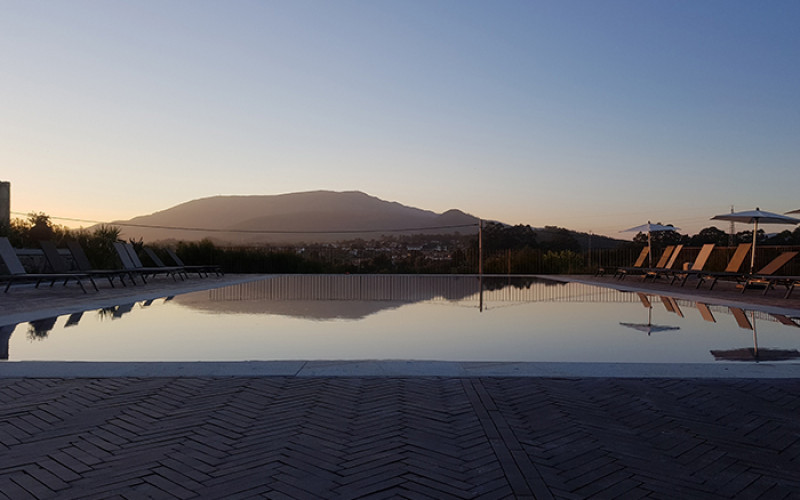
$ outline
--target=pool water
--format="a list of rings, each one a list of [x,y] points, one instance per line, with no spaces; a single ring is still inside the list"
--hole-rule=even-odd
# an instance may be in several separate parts
[[[754,351],[757,346],[759,361],[799,362],[800,320],[718,305],[710,306],[664,296],[639,294],[583,284],[520,278],[485,279],[447,276],[292,275],[98,310],[78,311],[71,315],[0,327],[0,350],[7,360],[106,361],[194,361],[406,359],[452,361],[509,361],[696,363],[754,362]]]

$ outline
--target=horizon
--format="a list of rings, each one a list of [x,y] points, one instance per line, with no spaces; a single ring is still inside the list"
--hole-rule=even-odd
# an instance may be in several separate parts
[[[274,195],[321,190],[355,191],[439,214],[454,208],[481,218],[536,227],[553,226],[620,239],[635,237],[620,231],[649,221],[675,225],[688,235],[713,225],[727,232],[727,223],[709,220],[715,215],[756,208],[782,213],[800,208],[796,190],[800,177],[800,100],[793,98],[800,80],[800,3],[784,0],[762,5],[743,1],[646,3],[629,1],[536,3],[424,2],[376,3],[307,1],[219,4],[212,2],[111,4],[6,2],[0,25],[0,41],[6,50],[6,76],[0,87],[10,98],[0,120],[2,180],[12,182],[11,209],[14,213],[44,212],[60,225],[64,219],[114,221],[150,214],[191,200],[220,195]],[[763,229],[775,233],[792,226],[774,225]]]
[[[74,230],[89,229],[98,225],[107,225],[120,227],[124,235],[126,227],[134,227],[164,230],[169,230],[170,226],[139,221],[136,219],[147,218],[168,211],[179,206],[215,198],[241,198],[262,197],[266,198],[323,193],[340,194],[360,194],[384,203],[397,204],[407,208],[429,212],[439,216],[454,210],[470,217],[475,217],[485,223],[498,223],[510,226],[518,224],[509,224],[504,221],[483,219],[457,208],[452,208],[442,212],[434,212],[421,207],[415,207],[401,203],[396,200],[384,200],[365,192],[352,190],[346,191],[315,190],[295,193],[283,193],[275,195],[216,195],[187,201],[150,214],[142,214],[129,219],[108,221],[70,220],[60,221],[58,217],[49,217],[52,223]],[[546,231],[548,227],[554,227],[592,236],[608,238],[621,241],[632,240],[639,234],[647,234],[642,231],[634,232],[629,229],[619,231],[620,235],[593,233],[549,224],[538,226],[522,223],[517,225],[529,226],[536,231]],[[177,235],[189,230],[203,232],[207,228],[206,232],[237,233],[240,229],[224,229],[213,224],[207,225],[195,225],[175,227]],[[794,225],[771,224],[768,226],[782,228],[769,231],[762,225],[758,228],[768,236],[776,235],[786,228],[795,229]],[[714,221],[709,221],[713,223],[700,229],[715,227],[725,233],[730,233],[730,221],[721,221],[726,227],[722,227]],[[328,234],[323,230],[310,230],[306,232],[299,230],[285,231],[285,234]],[[752,224],[738,223],[739,227],[735,229],[734,234],[744,233],[752,231]],[[358,234],[358,226],[353,226],[353,230],[332,229],[329,234],[341,233]],[[695,236],[700,231],[688,232],[677,226],[674,232],[687,236]],[[29,215],[12,211],[12,218],[24,219]],[[376,234],[375,228],[361,228],[365,234]],[[284,234],[281,230],[265,230],[265,234]],[[408,231],[401,231],[398,227],[394,232],[407,232],[413,229],[409,226]],[[388,229],[389,234],[393,231]]]

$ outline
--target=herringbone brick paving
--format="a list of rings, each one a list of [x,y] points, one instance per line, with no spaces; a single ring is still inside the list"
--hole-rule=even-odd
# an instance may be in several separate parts
[[[556,379],[511,378],[194,378],[0,379],[0,497],[16,499],[33,498],[437,498],[800,498],[800,380]]]

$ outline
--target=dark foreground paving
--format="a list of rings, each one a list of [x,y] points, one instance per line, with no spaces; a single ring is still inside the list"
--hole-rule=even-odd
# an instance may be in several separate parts
[[[436,498],[800,498],[800,380],[749,380],[454,378],[264,378],[202,378],[0,379],[0,497],[14,498]]]

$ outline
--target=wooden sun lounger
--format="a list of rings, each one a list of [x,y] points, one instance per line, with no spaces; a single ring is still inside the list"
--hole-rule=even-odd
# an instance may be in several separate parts
[[[711,284],[709,290],[713,289],[719,279],[730,278],[735,278],[743,275],[740,270],[752,246],[750,243],[742,243],[737,248],[724,271],[720,272],[705,271],[698,273],[698,282],[695,288],[699,288],[706,280],[711,280]]]
[[[684,286],[690,276],[698,276],[703,270],[707,261],[716,245],[712,243],[703,245],[694,262],[689,270],[679,270],[671,272],[672,278],[671,284],[675,284],[675,281],[680,280],[681,286]]]
[[[621,267],[617,268],[614,274],[614,277],[619,277],[620,279],[626,274],[630,272],[634,272],[642,268],[647,257],[649,253],[649,247],[643,247],[639,255],[636,260],[632,266]]]
[[[76,281],[85,294],[87,292],[82,279],[90,279],[89,275],[78,273],[27,273],[19,259],[14,249],[9,241],[6,237],[0,237],[0,257],[10,274],[0,276],[0,281],[7,281],[5,291],[7,293],[13,283],[26,282],[34,282],[37,289],[42,282],[50,281],[51,288],[56,281],[64,280],[64,286],[71,280]]]
[[[644,270],[644,280],[651,278],[654,280],[659,278],[662,275],[666,275],[671,272],[674,265],[683,248],[684,244],[680,244],[675,247],[666,263],[662,262],[664,261],[663,256],[659,261],[656,267],[647,269]],[[666,252],[669,247],[664,251]]]
[[[796,251],[787,251],[780,254],[769,263],[756,273],[751,275],[747,275],[743,280],[742,293],[746,291],[748,286],[756,284],[760,285],[764,285],[764,295],[776,284],[782,283],[790,279],[800,279],[796,277],[774,276],[774,273],[780,269],[800,252]],[[792,287],[795,285],[792,282]],[[785,297],[789,296],[790,292]]]

